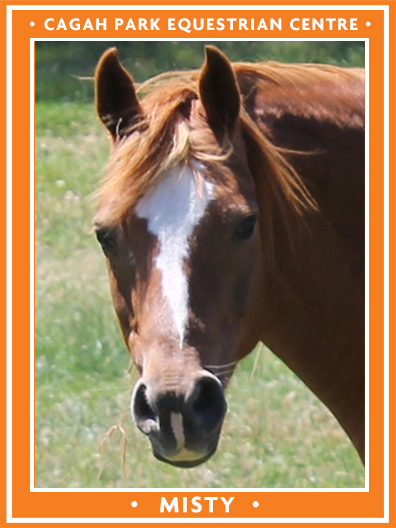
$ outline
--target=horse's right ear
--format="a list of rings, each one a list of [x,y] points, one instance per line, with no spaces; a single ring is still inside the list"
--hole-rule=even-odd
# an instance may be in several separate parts
[[[118,52],[116,48],[111,48],[104,52],[99,61],[95,71],[95,92],[96,106],[99,117],[110,132],[114,140],[115,140],[125,135],[128,129],[142,114],[141,108],[136,94],[132,77],[121,64],[118,57]]]

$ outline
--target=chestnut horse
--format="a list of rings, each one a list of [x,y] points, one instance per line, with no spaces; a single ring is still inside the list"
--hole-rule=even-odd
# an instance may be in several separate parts
[[[207,460],[216,450],[226,409],[224,390],[238,362],[261,341],[271,348],[331,410],[364,459],[365,372],[364,353],[364,71],[321,65],[304,65],[231,63],[216,47],[208,47],[202,70],[161,75],[141,86],[146,96],[138,98],[133,79],[120,63],[116,49],[105,51],[96,68],[96,103],[99,116],[111,135],[112,148],[107,173],[99,191],[99,206],[93,225],[106,257],[113,300],[126,343],[140,376],[132,396],[131,411],[138,428],[148,436],[156,458],[179,467],[193,467]]]

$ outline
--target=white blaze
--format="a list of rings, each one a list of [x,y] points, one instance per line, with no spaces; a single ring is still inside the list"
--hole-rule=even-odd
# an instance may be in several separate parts
[[[162,273],[162,291],[169,304],[174,316],[175,325],[180,338],[180,347],[183,344],[185,329],[188,318],[188,280],[184,270],[184,260],[189,256],[189,239],[205,212],[207,205],[212,197],[214,184],[203,180],[199,188],[191,168],[184,165],[175,167],[164,176],[156,187],[140,199],[135,210],[138,217],[147,219],[150,232],[157,236],[160,245],[159,254],[156,260],[156,266]]]

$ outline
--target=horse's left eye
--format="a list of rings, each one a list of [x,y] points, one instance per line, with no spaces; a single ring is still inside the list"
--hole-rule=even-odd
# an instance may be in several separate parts
[[[96,231],[96,235],[97,239],[101,246],[104,252],[107,257],[114,253],[116,246],[116,235],[113,229],[100,229]]]
[[[237,239],[242,240],[246,240],[252,237],[254,230],[256,222],[256,216],[254,215],[250,215],[245,218],[242,221],[237,228],[235,232],[235,235]]]

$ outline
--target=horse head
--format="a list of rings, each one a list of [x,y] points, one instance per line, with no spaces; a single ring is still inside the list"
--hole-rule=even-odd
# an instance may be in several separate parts
[[[99,205],[94,221],[96,234],[106,257],[113,300],[124,338],[140,376],[132,395],[131,412],[138,428],[149,437],[154,455],[159,459],[179,467],[193,467],[207,460],[216,450],[227,406],[224,391],[238,361],[251,350],[259,338],[255,320],[260,283],[261,237],[255,182],[250,169],[241,122],[241,96],[233,69],[227,58],[216,48],[207,46],[204,66],[190,80],[176,79],[170,87],[160,82],[142,100],[138,99],[133,79],[120,63],[115,48],[105,52],[96,69],[96,102],[99,116],[111,135],[112,148],[107,175],[101,187]]]

